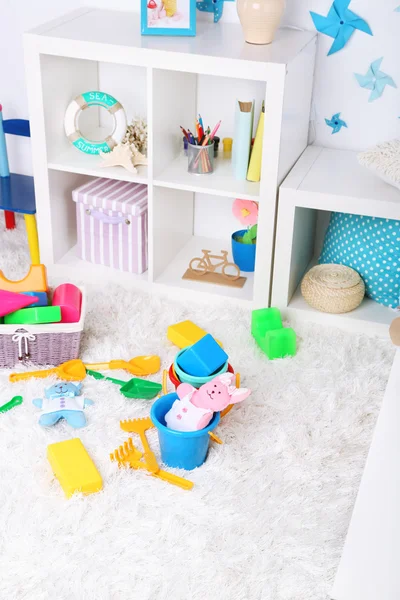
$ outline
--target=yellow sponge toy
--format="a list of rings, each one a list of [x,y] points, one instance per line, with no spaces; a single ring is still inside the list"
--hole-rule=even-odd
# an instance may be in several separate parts
[[[47,448],[47,456],[53,471],[65,493],[66,497],[69,498],[76,492],[80,492],[86,495],[100,491],[104,485],[101,476],[79,438],[74,438],[66,441],[50,444]]]
[[[208,333],[189,320],[187,320],[168,327],[167,334],[167,338],[175,345],[182,349],[194,344],[204,337]],[[221,342],[216,340],[221,347],[223,347]]]

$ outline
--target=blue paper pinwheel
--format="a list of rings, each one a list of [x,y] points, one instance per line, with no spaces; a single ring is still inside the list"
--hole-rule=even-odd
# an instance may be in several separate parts
[[[351,0],[334,0],[327,17],[318,14],[313,12],[310,12],[312,18],[315,26],[318,31],[333,38],[334,41],[329,51],[328,56],[342,49],[355,31],[357,29],[373,36],[373,34],[367,22],[363,19],[348,9]]]
[[[336,134],[336,133],[340,132],[341,128],[344,127],[348,127],[346,123],[341,119],[340,118],[340,114],[342,113],[338,113],[334,115],[333,115],[331,119],[330,120],[326,119],[325,120],[326,124],[330,127],[332,127],[332,134]]]
[[[196,2],[197,9],[203,12],[209,12],[214,13],[214,23],[217,23],[220,19],[222,17],[224,4],[224,0],[203,0],[203,1]],[[226,1],[233,1],[231,0],[225,0]]]
[[[383,60],[383,57],[371,63],[366,75],[355,74],[355,75],[360,86],[371,91],[369,98],[369,103],[379,98],[383,93],[387,84],[397,89],[397,86],[392,77],[381,71],[380,72],[380,67]]]

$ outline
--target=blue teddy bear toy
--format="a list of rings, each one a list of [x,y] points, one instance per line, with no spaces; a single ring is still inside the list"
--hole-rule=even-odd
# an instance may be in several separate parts
[[[43,426],[52,426],[63,418],[74,428],[80,428],[86,426],[86,418],[83,410],[85,407],[93,404],[93,402],[80,396],[82,385],[81,383],[77,384],[63,382],[54,385],[45,390],[45,398],[39,398],[32,400],[34,405],[43,410],[38,423]]]

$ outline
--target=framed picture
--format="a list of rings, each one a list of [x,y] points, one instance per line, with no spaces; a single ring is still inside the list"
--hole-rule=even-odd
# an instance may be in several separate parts
[[[177,36],[196,36],[196,0],[141,0],[141,31],[142,35]]]

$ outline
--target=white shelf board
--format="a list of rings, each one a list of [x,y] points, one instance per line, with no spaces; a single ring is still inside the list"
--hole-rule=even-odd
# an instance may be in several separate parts
[[[292,191],[291,200],[296,206],[330,211],[343,212],[386,218],[396,219],[400,218],[400,191],[386,183],[367,169],[358,163],[356,152],[344,150],[329,149],[316,146],[309,146],[303,154],[281,187],[285,192],[285,201],[289,199],[288,191]]]
[[[97,155],[88,155],[81,152],[71,145],[68,150],[52,158],[48,163],[49,169],[67,172],[77,173],[90,176],[107,178],[116,180],[129,181],[137,183],[148,184],[147,166],[143,166],[137,167],[138,173],[136,174],[131,173],[121,166],[109,167],[102,168],[99,164],[103,160]]]
[[[298,316],[300,320],[306,320],[325,325],[335,327],[360,333],[366,333],[370,335],[377,335],[381,337],[389,338],[389,327],[396,315],[394,311],[366,297],[358,308],[348,313],[340,314],[331,314],[318,311],[309,306],[302,296],[300,286],[299,285],[286,310],[290,318]]]
[[[196,293],[204,293],[217,296],[221,298],[231,298],[245,303],[253,301],[253,293],[254,273],[241,273],[242,276],[247,277],[247,281],[242,289],[187,280],[183,280],[182,277],[189,265],[190,260],[197,256],[202,256],[202,249],[209,249],[218,254],[222,250],[229,250],[228,260],[233,261],[227,240],[220,240],[198,236],[194,236],[185,245],[167,267],[162,274],[155,279],[155,283],[190,291]]]
[[[398,600],[400,596],[400,572],[399,568],[400,554],[400,472],[399,468],[400,448],[400,405],[399,400],[400,378],[400,350],[397,350],[382,405],[359,490],[342,557],[331,596],[336,600]]]
[[[53,265],[48,266],[48,270],[50,275],[59,279],[63,277],[78,279],[91,284],[96,284],[108,282],[118,284],[125,288],[140,287],[145,288],[148,284],[148,271],[140,275],[122,271],[106,266],[94,264],[80,259],[77,255],[77,249],[75,245],[71,250]]]
[[[216,25],[210,22],[201,21],[197,23],[197,35],[193,37],[162,37],[141,35],[140,15],[136,13],[84,8],[69,13],[64,16],[30,31],[28,35],[40,36],[41,40],[40,48],[45,52],[56,54],[62,51],[66,55],[102,60],[108,55],[108,61],[112,61],[113,54],[121,56],[124,49],[124,63],[204,73],[212,73],[254,79],[266,80],[270,66],[289,64],[316,36],[316,32],[289,28],[283,28],[278,31],[273,43],[268,45],[256,45],[246,44],[240,24],[222,22]]]
[[[231,157],[225,157],[221,151],[218,157],[214,161],[214,172],[210,174],[199,175],[188,173],[188,158],[183,154],[177,158],[158,176],[154,177],[154,184],[163,187],[203,193],[213,195],[259,201],[260,186],[260,182],[239,181],[235,179],[232,173]]]

